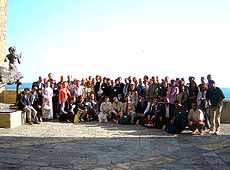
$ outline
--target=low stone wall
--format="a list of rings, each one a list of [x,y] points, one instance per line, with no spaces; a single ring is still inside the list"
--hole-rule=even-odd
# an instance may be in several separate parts
[[[230,101],[224,101],[224,104],[222,112],[221,121],[221,122],[226,123],[230,123]]]
[[[0,104],[1,102],[4,103],[11,104],[15,103],[16,99],[16,91],[14,90],[0,90]],[[230,123],[230,101],[224,101],[224,105],[221,118],[221,122],[228,123]]]

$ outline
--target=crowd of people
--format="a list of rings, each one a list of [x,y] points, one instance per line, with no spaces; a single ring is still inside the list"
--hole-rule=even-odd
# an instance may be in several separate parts
[[[65,81],[64,76],[60,76],[60,80],[56,82],[53,78],[53,74],[49,73],[47,78],[39,77],[38,81],[33,82],[31,90],[27,88],[19,95],[17,103],[19,108],[26,112],[28,124],[38,123],[55,119],[62,121],[76,123],[86,121],[113,122],[117,124],[140,124],[149,128],[158,128],[163,129],[170,133],[180,133],[188,126],[193,134],[203,134],[203,130],[206,129],[212,134],[219,134],[220,130],[220,118],[223,105],[223,101],[225,97],[221,89],[215,86],[215,82],[209,74],[207,77],[207,83],[205,77],[201,77],[200,84],[197,84],[195,78],[191,76],[188,79],[188,83],[186,83],[184,78],[169,79],[168,77],[161,79],[157,76],[138,78],[129,76],[122,81],[121,76],[114,80],[107,77],[102,77],[98,75],[95,78],[91,76],[82,80],[74,79],[69,75]]]

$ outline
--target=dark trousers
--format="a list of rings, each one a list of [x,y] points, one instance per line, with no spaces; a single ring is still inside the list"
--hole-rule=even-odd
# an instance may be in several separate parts
[[[176,104],[169,104],[169,116],[170,120],[174,117],[175,105]]]
[[[203,123],[193,123],[193,124],[189,126],[190,130],[194,132],[197,128],[199,132],[202,132],[204,125]]]

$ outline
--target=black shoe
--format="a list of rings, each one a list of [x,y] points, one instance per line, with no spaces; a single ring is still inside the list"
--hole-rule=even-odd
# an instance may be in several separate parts
[[[36,122],[38,121],[34,122],[34,124],[40,124],[40,122]]]

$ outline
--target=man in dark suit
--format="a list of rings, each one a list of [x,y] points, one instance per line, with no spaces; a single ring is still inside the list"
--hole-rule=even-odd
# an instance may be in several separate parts
[[[44,83],[41,76],[39,76],[38,81],[34,82],[33,81],[32,88],[33,90],[33,87],[37,87],[38,93],[42,94],[41,93],[42,89],[44,89]]]
[[[31,104],[30,99],[30,92],[29,88],[25,88],[23,92],[19,95],[19,100],[18,105],[19,109],[22,109],[25,113],[26,111],[26,115],[28,120],[28,124],[30,125],[34,124],[32,122],[32,118],[35,124],[39,124],[37,115],[37,111],[35,110]]]

